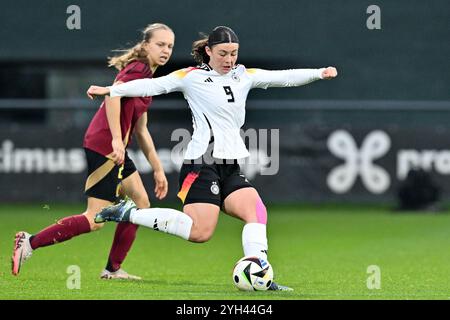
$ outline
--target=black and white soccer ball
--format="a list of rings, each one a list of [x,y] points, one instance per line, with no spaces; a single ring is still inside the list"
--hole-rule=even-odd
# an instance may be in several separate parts
[[[240,259],[236,264],[233,270],[233,282],[239,290],[248,291],[263,291],[268,289],[272,283],[274,274],[272,267],[268,261],[258,257],[252,256],[248,256]]]

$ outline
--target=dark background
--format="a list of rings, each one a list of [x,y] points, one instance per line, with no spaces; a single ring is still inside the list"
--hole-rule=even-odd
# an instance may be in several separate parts
[[[374,2],[360,0],[312,1],[285,0],[276,2],[265,0],[233,1],[212,1],[198,0],[176,1],[161,0],[145,1],[54,1],[50,0],[34,1],[7,1],[0,11],[0,61],[2,65],[2,83],[26,82],[38,92],[41,87],[28,81],[33,75],[28,74],[19,80],[17,75],[12,79],[8,75],[15,72],[25,65],[45,65],[79,69],[88,65],[105,66],[106,60],[112,49],[124,48],[140,39],[139,31],[151,22],[163,22],[172,27],[176,35],[176,44],[172,60],[161,74],[178,67],[192,65],[190,50],[192,42],[198,38],[199,31],[208,33],[216,25],[226,25],[233,28],[241,39],[240,62],[250,67],[285,68],[312,68],[333,65],[339,69],[339,78],[331,85],[322,83],[299,90],[272,89],[270,93],[259,93],[263,98],[334,99],[395,99],[418,100],[448,100],[450,96],[450,3],[446,0],[421,1],[415,0],[381,0]],[[66,8],[73,3],[81,8],[81,30],[67,30],[66,25]],[[381,10],[381,30],[369,30],[366,26],[367,17],[366,8],[372,4],[378,5]],[[14,95],[9,90],[2,90],[1,97]]]
[[[85,173],[5,172],[4,141],[11,141],[18,149],[81,149],[84,132],[100,102],[87,100],[84,93],[90,84],[110,85],[117,71],[107,67],[107,57],[114,54],[113,49],[128,48],[141,39],[140,31],[152,22],[162,22],[171,26],[177,36],[173,57],[167,65],[159,69],[155,76],[164,75],[174,70],[195,64],[190,55],[191,43],[199,37],[199,32],[208,32],[218,24],[232,27],[241,39],[239,61],[247,66],[271,69],[337,67],[340,76],[332,81],[319,81],[301,88],[253,90],[249,96],[246,128],[280,130],[280,173],[276,176],[256,176],[253,181],[266,200],[288,202],[395,202],[397,188],[402,180],[397,177],[397,152],[404,149],[445,151],[450,148],[447,140],[450,118],[450,2],[445,0],[421,1],[380,1],[374,2],[355,0],[323,1],[166,1],[0,1],[0,196],[2,201],[35,201],[39,199],[57,199],[61,201],[78,201],[83,199],[82,190]],[[391,138],[392,148],[376,162],[389,172],[392,182],[388,190],[380,194],[372,194],[362,185],[359,176],[352,188],[345,194],[336,194],[326,186],[326,178],[331,169],[343,162],[330,153],[325,142],[334,130],[346,130],[353,136],[358,147],[372,130],[384,130]],[[149,127],[158,149],[174,147],[169,133],[176,128],[191,128],[190,114],[180,93],[155,97],[149,116]],[[436,170],[433,164],[422,162],[418,165],[424,168],[444,187],[445,195],[450,195],[449,173]],[[66,25],[68,5],[77,4],[81,10],[81,30],[69,30]],[[365,24],[369,16],[365,10],[374,3],[381,8],[381,30],[369,30]],[[170,200],[176,200],[177,171],[167,175],[171,184]],[[144,179],[149,190],[153,190],[151,173],[144,173]]]

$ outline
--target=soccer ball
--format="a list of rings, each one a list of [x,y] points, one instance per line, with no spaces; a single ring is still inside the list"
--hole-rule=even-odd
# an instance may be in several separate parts
[[[253,256],[244,257],[237,262],[233,270],[233,282],[239,290],[248,291],[260,291],[267,290],[270,286],[273,280],[273,271],[272,267],[269,262],[261,258]]]

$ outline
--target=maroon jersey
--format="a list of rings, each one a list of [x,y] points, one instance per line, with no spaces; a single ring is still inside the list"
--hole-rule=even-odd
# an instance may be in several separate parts
[[[112,137],[107,118],[106,111],[105,102],[103,102],[91,122],[85,134],[83,146],[89,149],[106,156],[112,153]],[[152,101],[152,97],[141,97],[127,98],[123,97],[121,101],[120,121],[122,138],[126,148],[131,141],[131,137],[136,123],[143,113],[147,111]],[[152,72],[148,65],[142,62],[134,61],[129,64],[123,69],[118,74],[114,81],[119,81],[126,82],[137,79],[152,78]]]

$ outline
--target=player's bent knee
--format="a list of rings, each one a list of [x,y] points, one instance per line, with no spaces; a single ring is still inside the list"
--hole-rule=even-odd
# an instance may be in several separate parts
[[[211,239],[211,238],[213,234],[213,230],[204,229],[194,228],[194,226],[191,230],[191,235],[190,233],[189,241],[197,243],[202,243],[206,242]]]
[[[151,208],[150,207],[150,202],[148,198],[149,197],[140,197],[134,200],[134,201],[137,207],[141,209]]]
[[[197,243],[203,243],[208,241],[212,236],[213,235],[201,235],[203,234],[193,235],[191,234],[189,241]]]

